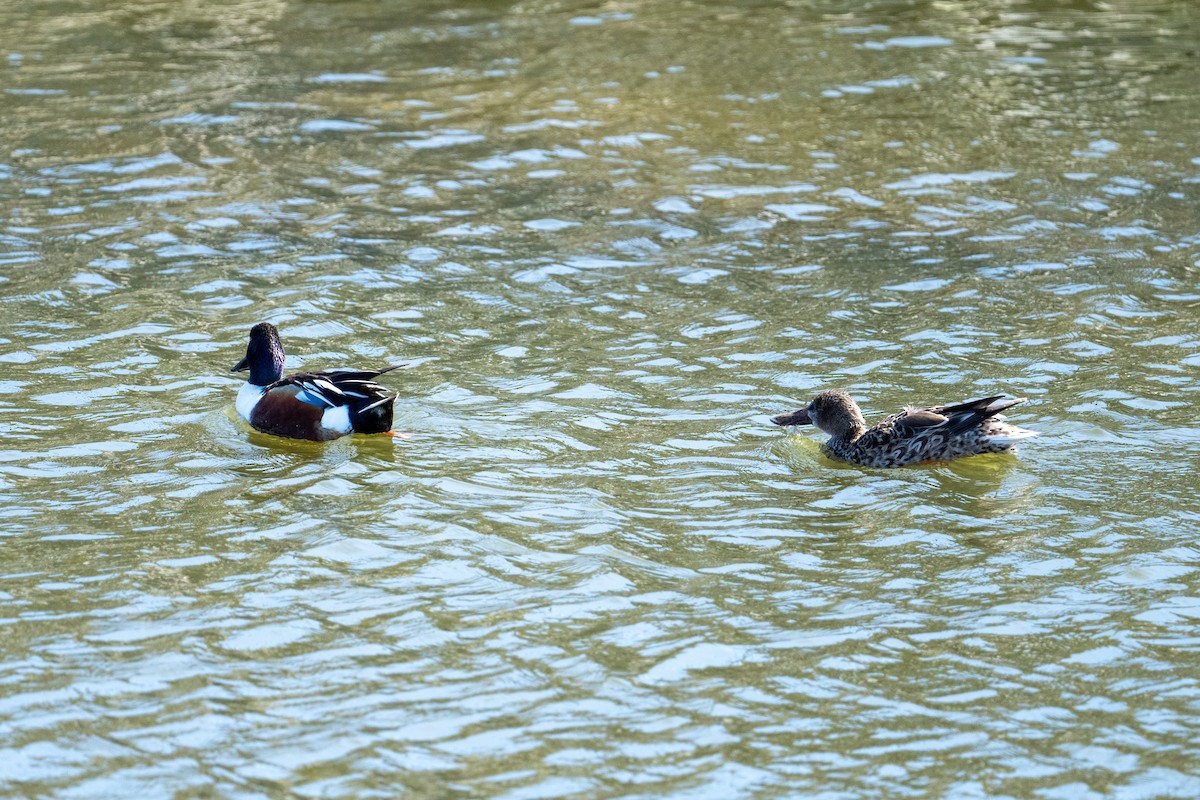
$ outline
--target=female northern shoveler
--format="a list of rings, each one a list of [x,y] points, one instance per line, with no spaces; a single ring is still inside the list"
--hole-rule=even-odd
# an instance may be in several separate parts
[[[999,412],[1023,402],[1026,398],[1006,399],[1001,395],[958,404],[906,409],[885,419],[869,430],[858,406],[848,393],[832,390],[819,393],[806,408],[774,417],[772,421],[780,426],[812,424],[831,436],[827,444],[828,450],[837,458],[857,465],[879,468],[899,467],[929,461],[946,461],[964,456],[1011,451],[1019,440],[1038,435],[1037,432],[1006,424]]]
[[[399,367],[393,366],[378,370],[341,369],[299,373],[284,377],[283,370],[285,355],[278,331],[273,325],[263,322],[251,328],[246,355],[231,371],[250,370],[249,380],[239,391],[236,402],[237,411],[257,430],[279,436],[320,441],[332,440],[349,433],[384,433],[391,429],[394,402],[399,393],[391,394],[372,379]]]

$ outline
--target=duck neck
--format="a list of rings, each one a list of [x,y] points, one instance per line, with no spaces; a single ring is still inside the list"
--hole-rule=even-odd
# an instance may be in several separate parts
[[[269,361],[256,361],[251,365],[248,383],[260,388],[280,380],[283,376],[282,359],[273,359]]]
[[[865,434],[867,429],[865,425],[860,422],[855,421],[849,429],[845,431],[831,436],[831,443],[836,442],[843,445],[849,446],[854,444]]]

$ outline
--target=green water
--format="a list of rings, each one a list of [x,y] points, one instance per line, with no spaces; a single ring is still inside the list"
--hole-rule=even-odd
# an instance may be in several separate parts
[[[1040,800],[1200,797],[1198,400],[1200,360],[1200,9],[1188,2],[742,3],[62,2],[0,7],[0,76],[0,795],[27,798],[1036,798]],[[829,462],[811,431],[789,436],[768,420],[834,385],[854,392],[869,419],[911,405],[1005,393],[1029,397],[1009,418],[1041,433],[1018,454],[883,472]],[[321,446],[253,433],[232,412],[247,330],[262,319],[281,327],[291,368],[406,363],[384,381],[402,392],[395,423],[409,438],[351,437]]]

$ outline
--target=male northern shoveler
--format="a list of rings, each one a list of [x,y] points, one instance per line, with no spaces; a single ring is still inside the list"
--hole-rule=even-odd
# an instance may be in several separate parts
[[[1011,451],[1019,440],[1039,435],[1035,432],[1004,423],[1000,412],[1025,401],[1025,398],[1007,399],[1001,395],[958,404],[906,409],[885,419],[869,430],[856,402],[844,391],[829,390],[819,393],[806,408],[774,417],[771,421],[780,426],[812,424],[831,436],[827,444],[829,452],[839,459],[862,466],[880,468],[898,467],[930,461],[946,461],[964,456]]]
[[[273,325],[263,322],[252,327],[245,357],[230,371],[250,370],[249,380],[239,391],[236,402],[237,412],[259,431],[280,436],[319,441],[332,440],[349,433],[384,433],[391,429],[394,402],[399,393],[391,394],[372,379],[399,367],[393,366],[378,370],[337,369],[326,371],[299,373],[284,377],[283,372],[285,355],[278,331]]]

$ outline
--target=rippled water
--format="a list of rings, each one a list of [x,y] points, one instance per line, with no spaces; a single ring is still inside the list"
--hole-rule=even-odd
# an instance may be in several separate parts
[[[20,797],[449,797],[1192,798],[1200,796],[1197,564],[1200,358],[1200,105],[1196,100],[1200,11],[1185,2],[744,3],[63,3],[5,5],[0,179],[0,533],[0,793]],[[874,417],[903,406],[1004,392],[1030,397],[1011,419],[1045,433],[1019,454],[884,472],[829,462],[811,432],[790,436],[767,421],[827,386],[848,387]],[[407,363],[385,381],[403,392],[396,423],[410,438],[352,437],[320,446],[250,432],[232,412],[246,330],[264,318],[281,326],[292,367]]]

